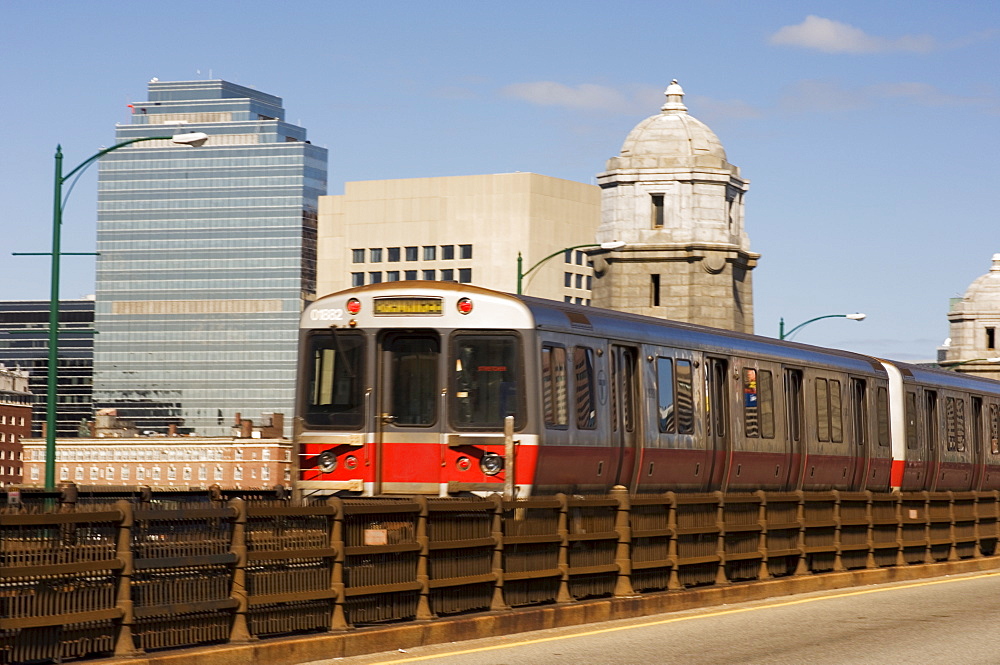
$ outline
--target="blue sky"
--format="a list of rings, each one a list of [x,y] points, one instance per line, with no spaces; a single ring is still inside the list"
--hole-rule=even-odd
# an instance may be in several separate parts
[[[946,335],[948,301],[989,269],[991,254],[1000,251],[996,174],[1000,168],[1000,3],[992,2],[613,2],[284,2],[232,1],[149,3],[2,0],[0,87],[7,129],[0,159],[1,299],[43,299],[49,294],[47,257],[11,257],[9,251],[48,251],[51,231],[52,155],[60,143],[71,167],[113,141],[115,123],[128,123],[128,103],[145,99],[147,81],[222,78],[281,96],[288,120],[307,127],[311,141],[329,148],[329,193],[341,193],[344,181],[525,171],[591,183],[634,125],[657,111],[672,77],[684,86],[689,113],[710,125],[751,184],[746,207],[752,249],[763,256],[754,274],[756,331],[776,336],[780,316],[789,326],[828,313],[866,312],[866,321],[827,320],[810,325],[796,339],[904,360],[930,359]],[[65,214],[63,251],[94,251],[96,168],[77,184]],[[78,298],[93,291],[93,259],[69,256],[63,260],[62,295]]]

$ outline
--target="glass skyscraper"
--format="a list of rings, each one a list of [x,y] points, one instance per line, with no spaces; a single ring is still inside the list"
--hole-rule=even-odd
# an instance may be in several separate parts
[[[119,418],[134,421],[137,429],[164,432],[173,424],[181,434],[228,435],[236,413],[258,421],[266,413],[285,413],[290,424],[293,402],[298,316],[315,289],[317,197],[326,193],[326,150],[308,143],[305,129],[285,122],[281,98],[219,80],[166,82],[150,81],[148,102],[134,104],[131,124],[116,126],[116,142],[142,137],[166,137],[185,132],[204,132],[210,139],[200,147],[173,144],[169,139],[145,141],[110,152],[99,161],[98,236],[94,368],[94,403],[97,408],[116,408]]]

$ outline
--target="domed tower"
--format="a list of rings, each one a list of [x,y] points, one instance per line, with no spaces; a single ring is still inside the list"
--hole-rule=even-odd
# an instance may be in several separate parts
[[[947,349],[945,360],[939,362],[943,366],[989,378],[1000,379],[1000,321],[1000,253],[993,255],[990,271],[976,279],[969,287],[963,298],[954,303],[948,315],[951,342]]]
[[[728,162],[721,142],[707,126],[687,113],[681,87],[675,79],[666,90],[666,102],[659,113],[641,122],[628,134],[619,155],[608,160],[605,172],[596,177],[602,190],[602,217],[596,242],[622,241],[627,244],[619,249],[592,252],[595,274],[591,304],[601,307],[753,333],[752,272],[760,255],[749,251],[749,240],[744,228],[744,197],[750,182],[742,178],[738,168]]]

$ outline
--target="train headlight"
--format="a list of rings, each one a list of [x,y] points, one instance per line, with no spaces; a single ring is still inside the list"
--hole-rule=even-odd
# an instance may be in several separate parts
[[[326,450],[319,454],[317,458],[317,464],[320,470],[324,473],[330,473],[336,469],[337,463],[336,455],[330,450]]]
[[[346,468],[349,470],[355,470],[358,466],[358,459],[353,455],[348,455],[345,459],[344,463]]]
[[[471,461],[468,457],[462,456],[456,461],[456,465],[459,471],[468,471],[471,467]]]
[[[361,302],[356,298],[352,298],[347,301],[346,306],[347,311],[351,314],[355,315],[359,313],[361,309]]]
[[[504,467],[504,461],[502,457],[495,453],[488,452],[484,454],[480,461],[480,469],[485,475],[494,476],[498,474]]]
[[[463,297],[457,301],[457,309],[461,314],[466,315],[472,312],[473,308],[473,302],[468,297]]]

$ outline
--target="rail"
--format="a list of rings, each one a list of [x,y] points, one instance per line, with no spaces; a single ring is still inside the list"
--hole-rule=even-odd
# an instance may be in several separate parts
[[[429,621],[450,615],[604,597],[623,597],[740,582],[996,556],[1000,534],[1000,492],[886,493],[864,492],[778,492],[630,495],[621,488],[606,496],[552,496],[510,501],[503,498],[291,498],[287,492],[224,493],[216,488],[204,492],[104,491],[66,486],[61,493],[27,492],[0,498],[0,665],[135,654],[204,644],[245,642],[259,638],[349,629],[383,622]]]

